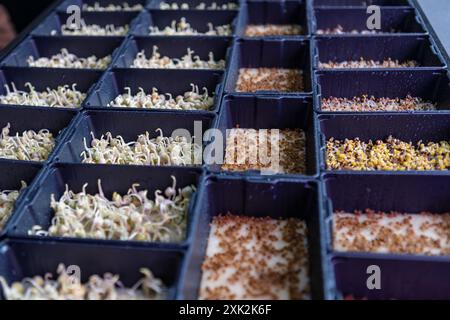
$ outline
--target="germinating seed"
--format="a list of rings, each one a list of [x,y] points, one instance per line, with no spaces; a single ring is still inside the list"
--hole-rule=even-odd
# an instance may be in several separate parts
[[[20,192],[27,186],[25,182],[21,180],[21,189],[19,190],[0,190],[0,231],[3,229],[7,221],[11,215],[13,211],[14,207],[14,205],[19,196]],[[0,143],[1,145],[1,140]]]
[[[77,84],[73,84],[71,89],[68,85],[60,86],[55,89],[47,88],[47,91],[40,92],[36,91],[34,87],[31,83],[27,82],[24,86],[28,88],[29,92],[18,90],[17,89],[14,83],[11,83],[12,92],[7,84],[5,83],[6,95],[0,95],[0,104],[10,104],[19,105],[38,106],[57,107],[66,108],[79,108],[86,97],[86,94],[75,89]]]
[[[75,24],[67,25],[69,24],[63,24],[61,27],[61,35],[68,35],[81,36],[79,35],[88,36],[123,36],[127,34],[129,30],[129,25],[121,26],[116,26],[112,24],[108,24],[103,27],[95,24],[87,25],[85,21],[81,18],[80,27],[79,29]],[[52,30],[51,35],[58,35],[58,32],[56,30]]]
[[[28,66],[33,67],[58,68],[78,68],[95,69],[99,69],[103,70],[107,68],[111,61],[111,56],[109,55],[102,58],[98,58],[94,55],[84,58],[77,57],[76,55],[69,52],[66,48],[62,48],[60,53],[52,56],[50,58],[44,57],[38,58],[36,61],[33,56],[29,56],[27,60]]]
[[[360,30],[354,29],[349,31],[345,30],[344,29],[341,25],[339,25],[334,28],[320,29],[316,30],[316,34],[377,34],[390,33],[394,33],[398,32],[394,29],[391,29],[389,32],[373,30]]]
[[[66,184],[66,189],[61,198],[57,201],[54,195],[51,196],[51,207],[55,213],[48,231],[44,231],[41,226],[35,226],[29,231],[29,235],[89,238],[113,240],[157,242],[182,242],[186,236],[187,218],[189,202],[196,189],[193,185],[176,189],[176,178],[172,176],[173,184],[166,188],[163,195],[162,190],[155,190],[154,199],[148,199],[148,190],[138,190],[139,184],[133,184],[125,196],[115,192],[110,201],[103,193],[100,179],[98,183],[99,194],[91,195],[86,192],[87,184],[83,186],[82,193],[73,193]]]
[[[83,11],[100,12],[104,11],[108,12],[125,11],[140,11],[144,9],[144,7],[140,4],[131,5],[126,2],[124,2],[121,4],[110,4],[102,6],[99,2],[95,2],[94,5],[84,4],[83,3],[82,9]]]
[[[231,130],[226,142],[225,159],[222,170],[232,171],[261,170],[271,168],[275,173],[294,174],[304,174],[306,171],[306,140],[304,131],[299,129],[293,130],[288,129],[276,131],[270,130],[260,130],[236,128]],[[271,159],[278,159],[279,163],[272,163]],[[277,158],[272,158],[274,152],[279,154]]]
[[[202,274],[199,299],[226,300],[244,299],[279,300],[286,300],[311,299],[310,289],[307,226],[305,222],[297,218],[281,219],[273,219],[269,217],[260,218],[227,214],[214,217],[212,223],[206,251],[206,256],[201,268]]]
[[[174,58],[170,58],[166,56],[161,57],[161,55],[158,51],[158,47],[153,45],[153,52],[151,57],[147,58],[144,50],[138,53],[131,66],[133,68],[154,68],[177,69],[225,69],[225,60],[215,60],[213,52],[209,52],[209,60],[203,60],[197,55],[194,56],[194,51],[189,48],[187,50],[187,54],[180,59]]]
[[[450,255],[450,213],[435,213],[423,212],[416,214],[393,212],[386,213],[367,209],[364,211],[356,211],[352,213],[348,213],[339,211],[333,214],[333,244],[334,250],[343,252],[350,251],[385,253],[396,253],[430,255]]]
[[[231,25],[227,24],[228,25],[215,26],[211,23],[207,23],[208,31],[204,32],[200,32],[192,28],[190,24],[186,22],[186,18],[182,17],[179,22],[173,20],[170,26],[166,26],[162,31],[156,26],[149,26],[150,35],[197,35],[220,36],[232,36],[232,30]]]
[[[302,27],[299,25],[284,25],[268,24],[263,25],[247,25],[245,31],[245,36],[253,37],[262,36],[287,36],[302,35]]]
[[[163,133],[161,129],[156,129],[161,134],[155,138],[150,138],[149,132],[139,135],[137,141],[127,142],[119,135],[114,138],[110,132],[103,135],[98,139],[91,133],[93,139],[89,148],[87,145],[86,138],[84,142],[85,151],[81,152],[82,163],[113,164],[142,165],[171,166],[184,166],[201,164],[202,154],[202,146],[195,143],[182,136],[170,137],[164,137]]]
[[[208,6],[206,3],[202,2],[197,5],[191,7],[188,3],[182,3],[180,6],[177,2],[169,3],[163,1],[162,3],[161,1],[159,8],[165,10],[177,10],[181,9],[184,10],[192,9],[201,10],[237,10],[239,7],[237,3],[231,2],[226,3],[222,4],[218,4],[215,2],[211,2]]]
[[[198,86],[191,84],[192,90],[184,93],[183,95],[179,95],[174,99],[170,93],[163,94],[159,94],[157,89],[153,88],[151,94],[146,94],[143,88],[139,88],[137,95],[131,95],[131,88],[125,87],[127,93],[119,95],[107,105],[113,107],[130,108],[153,109],[188,110],[210,110],[214,103],[214,96],[209,96],[207,88],[203,88],[204,93],[200,95]]]
[[[38,132],[32,130],[24,131],[21,136],[18,132],[13,136],[9,136],[10,130],[10,125],[8,122],[7,126],[2,129],[0,139],[0,158],[16,160],[34,161],[41,162],[47,160],[55,145],[55,140],[52,134],[47,129],[43,129]]]
[[[430,102],[425,101],[421,98],[408,96],[405,98],[376,98],[372,96],[370,97],[364,95],[361,97],[355,97],[351,99],[330,97],[330,98],[321,98],[321,111],[348,111],[352,112],[389,111],[429,111],[436,110],[436,105]]]
[[[450,141],[430,142],[424,144],[421,140],[415,145],[409,142],[402,141],[391,136],[384,141],[378,140],[374,142],[362,142],[359,138],[351,139],[346,139],[342,141],[331,138],[327,143],[327,168],[330,170],[446,170],[450,169]]]
[[[57,268],[58,277],[54,281],[51,273],[44,276],[36,276],[24,279],[20,282],[13,282],[10,287],[4,277],[0,276],[0,283],[4,294],[7,300],[158,300],[167,298],[167,289],[162,280],[156,278],[150,270],[146,268],[141,268],[140,272],[144,276],[137,283],[130,288],[126,288],[119,279],[119,275],[114,275],[110,273],[105,273],[103,277],[96,275],[90,276],[88,282],[83,284],[66,270],[64,264],[59,264]]]
[[[333,69],[346,68],[404,68],[419,67],[419,63],[414,60],[408,60],[401,62],[398,60],[393,60],[389,58],[383,61],[367,60],[361,57],[360,60],[354,60],[338,62],[331,61],[324,63],[319,61],[319,68]]]
[[[286,92],[298,92],[304,90],[303,79],[303,72],[300,70],[292,69],[270,68],[239,68],[239,74],[236,86],[236,91],[239,92],[275,91]]]

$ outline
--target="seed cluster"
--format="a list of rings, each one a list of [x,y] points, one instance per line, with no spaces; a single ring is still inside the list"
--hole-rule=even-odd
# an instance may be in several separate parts
[[[103,70],[107,68],[111,61],[111,56],[109,55],[102,58],[98,58],[94,55],[84,58],[79,57],[74,54],[70,53],[66,48],[62,48],[59,53],[50,57],[51,58],[44,57],[38,58],[36,61],[33,56],[29,56],[27,60],[28,66],[33,67],[58,68],[74,68],[99,69]]]
[[[138,53],[131,66],[133,68],[153,68],[176,69],[218,69],[222,70],[225,69],[225,60],[221,59],[217,61],[214,58],[213,52],[209,52],[209,60],[202,60],[198,55],[194,55],[195,52],[189,48],[187,50],[187,54],[180,59],[176,58],[172,58],[165,56],[161,57],[161,55],[158,51],[158,47],[153,45],[153,50],[151,58],[147,58],[144,50]]]
[[[153,109],[184,110],[210,110],[214,103],[214,97],[209,95],[207,88],[203,88],[204,93],[200,95],[198,86],[191,84],[192,90],[184,93],[183,95],[179,95],[174,99],[170,93],[163,94],[159,94],[157,88],[153,88],[151,94],[146,94],[143,88],[139,88],[139,92],[135,95],[131,95],[131,88],[125,87],[127,93],[119,95],[107,105],[113,107],[130,108]]]
[[[414,214],[394,212],[386,213],[367,209],[363,212],[357,210],[353,213],[335,212],[333,216],[333,237],[334,249],[337,251],[357,251],[383,253],[397,253],[431,255],[450,255],[450,213],[436,214],[425,212],[418,214]]]
[[[91,133],[92,137],[91,146],[87,146],[86,139],[84,139],[84,144],[85,150],[81,153],[82,163],[103,164],[143,165],[170,166],[178,166],[201,165],[202,153],[202,146],[193,142],[193,137],[190,142],[186,137],[181,136],[171,137],[164,137],[163,133],[161,129],[157,129],[161,134],[155,138],[150,138],[150,134],[147,132],[138,136],[137,141],[127,142],[119,135],[114,138],[110,132],[103,135],[98,139]]]
[[[362,142],[359,138],[351,139],[346,139],[342,141],[331,138],[327,143],[327,168],[330,170],[428,170],[450,170],[450,141],[431,142],[425,143],[419,141],[416,145],[389,136],[385,141],[378,140],[374,142]]]
[[[404,68],[419,67],[419,63],[414,60],[408,60],[401,62],[397,59],[393,60],[389,58],[382,61],[371,60],[367,60],[361,57],[360,60],[354,60],[338,62],[333,61],[323,62],[319,62],[319,68],[331,69],[350,68]]]
[[[150,35],[164,35],[168,36],[181,35],[196,35],[219,36],[232,36],[232,28],[230,24],[225,25],[215,26],[211,23],[207,23],[208,31],[204,32],[200,32],[191,27],[191,26],[183,16],[178,23],[176,20],[172,21],[171,26],[166,26],[164,29],[160,30],[158,26],[149,26]]]
[[[96,275],[92,275],[89,279],[87,283],[83,284],[79,280],[69,274],[64,265],[60,264],[57,269],[58,279],[52,279],[53,275],[49,273],[44,276],[36,276],[24,279],[20,282],[13,282],[10,287],[6,280],[0,276],[0,284],[7,300],[155,300],[164,299],[167,294],[167,289],[161,280],[155,277],[149,269],[145,268],[139,269],[143,276],[132,288],[127,288],[121,283],[119,275],[114,275],[110,273],[105,273],[103,277]]]
[[[304,174],[306,171],[306,140],[304,131],[299,129],[293,130],[288,129],[284,130],[262,129],[261,130],[236,128],[231,130],[226,142],[225,159],[222,170],[234,171],[257,170],[272,170],[276,173],[293,174]]]
[[[294,218],[274,220],[268,217],[260,218],[233,215],[229,214],[215,217],[212,222],[205,259],[202,267],[203,271],[199,299],[310,299],[309,268],[307,241],[307,228],[304,221]]]
[[[299,92],[304,90],[303,77],[303,73],[301,70],[276,68],[240,68],[236,87],[236,91],[239,92],[275,91],[284,92]]]
[[[55,89],[47,88],[46,91],[40,92],[35,90],[35,86],[28,82],[24,84],[28,89],[29,92],[17,89],[14,83],[11,83],[12,91],[6,83],[5,85],[6,95],[0,95],[0,104],[9,104],[18,105],[37,106],[56,107],[65,108],[79,108],[86,97],[86,94],[81,92],[76,89],[77,84],[73,84],[71,89],[68,85],[59,86]]]
[[[55,213],[50,226],[46,232],[41,226],[35,226],[29,231],[29,235],[88,238],[128,241],[127,240],[154,242],[180,242],[184,240],[186,235],[188,207],[191,198],[196,189],[193,185],[176,189],[176,179],[172,176],[173,184],[166,189],[163,195],[161,190],[155,191],[153,200],[149,199],[147,190],[138,190],[139,184],[133,184],[125,196],[115,192],[110,200],[105,196],[101,186],[101,180],[98,181],[99,194],[91,195],[86,192],[87,183],[83,187],[82,192],[78,193],[71,191],[67,185],[64,193],[57,202],[55,196],[51,195],[51,207]]]
[[[112,24],[108,24],[104,26],[102,26],[95,24],[88,25],[82,18],[80,24],[80,28],[75,24],[63,24],[60,31],[62,35],[81,36],[124,36],[128,33],[129,29],[129,25],[120,26],[116,26]],[[51,35],[53,36],[58,35],[57,30],[52,30]]]
[[[14,136],[10,136],[10,125],[9,123],[1,130],[0,141],[0,158],[16,160],[34,161],[41,162],[47,160],[55,145],[55,140],[52,134],[47,129],[43,129],[37,132],[30,130],[24,131],[21,136],[18,132]]]
[[[27,186],[25,182],[21,180],[21,185],[22,185],[20,190],[0,190],[0,231],[3,229],[7,221],[11,215],[13,211],[14,207],[14,205],[19,196],[21,191]]]
[[[83,11],[96,12],[107,12],[128,11],[140,11],[144,9],[144,7],[140,4],[130,5],[129,3],[125,2],[124,3],[115,5],[116,4],[109,4],[103,7],[100,3],[96,2],[93,4],[95,5],[83,4],[82,9]]]
[[[334,28],[318,29],[315,33],[320,35],[327,34],[377,34],[390,33],[394,33],[398,32],[394,29],[391,29],[390,32],[379,31],[375,30],[359,30],[355,29],[348,31],[344,29],[341,25],[339,25]]]
[[[165,10],[180,10],[178,9],[186,10],[190,9],[201,10],[237,10],[239,7],[237,3],[231,2],[220,4],[215,3],[217,2],[211,2],[209,5],[203,2],[201,2],[197,5],[191,7],[188,3],[182,3],[180,6],[177,2],[169,3],[163,1],[163,2],[160,3],[160,7],[158,8]]]
[[[253,37],[262,36],[287,36],[302,35],[302,27],[299,25],[284,25],[268,24],[263,25],[247,25],[245,31],[245,36]]]
[[[412,97],[408,95],[406,98],[376,98],[372,96],[370,97],[365,95],[360,97],[355,97],[351,99],[345,98],[337,98],[333,97],[321,99],[321,111],[336,111],[359,112],[384,111],[429,111],[436,110],[436,106],[433,103],[426,101],[419,97]]]

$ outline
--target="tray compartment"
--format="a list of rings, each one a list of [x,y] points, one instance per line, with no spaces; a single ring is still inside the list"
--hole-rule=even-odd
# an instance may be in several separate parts
[[[323,254],[321,233],[321,207],[319,201],[319,190],[317,184],[311,181],[276,180],[272,181],[254,180],[250,178],[225,177],[220,176],[209,176],[205,182],[197,205],[198,220],[188,262],[183,273],[181,299],[197,299],[201,280],[201,267],[205,254],[212,218],[219,214],[231,213],[248,216],[280,218],[295,217],[306,220],[309,231],[308,241],[309,245],[310,279],[312,298],[317,299],[327,298],[329,294],[325,277],[327,266],[322,264]]]

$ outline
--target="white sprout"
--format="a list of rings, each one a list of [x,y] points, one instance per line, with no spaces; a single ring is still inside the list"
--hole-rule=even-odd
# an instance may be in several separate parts
[[[63,24],[61,27],[61,35],[73,35],[77,36],[81,35],[86,36],[123,36],[127,34],[129,30],[129,25],[121,26],[116,26],[112,24],[108,24],[103,27],[95,24],[87,25],[85,21],[81,18],[80,24],[81,24],[80,28],[77,28],[77,25],[73,24],[69,25],[70,24]],[[51,30],[51,35],[56,35],[59,33],[55,30]]]
[[[153,200],[148,198],[148,190],[138,190],[139,184],[133,184],[125,196],[115,192],[110,201],[103,193],[100,179],[98,183],[99,194],[91,195],[86,192],[87,183],[83,186],[83,192],[77,193],[72,192],[67,185],[64,193],[57,202],[54,195],[51,196],[51,207],[55,213],[48,230],[43,230],[41,226],[34,226],[28,233],[32,235],[89,238],[127,241],[128,240],[154,242],[181,242],[186,238],[187,217],[190,200],[196,189],[193,185],[176,189],[176,178],[172,175],[172,185],[166,188],[163,194],[160,190],[155,191]]]
[[[40,106],[54,107],[71,108],[79,108],[86,97],[86,94],[76,90],[76,84],[73,84],[71,89],[68,85],[60,86],[56,89],[46,88],[48,90],[41,92],[36,91],[34,86],[30,83],[25,84],[29,92],[17,89],[14,83],[11,83],[12,91],[6,83],[5,85],[6,95],[0,95],[0,104],[13,104],[17,105]]]
[[[179,4],[175,2],[169,3],[163,1],[162,3],[161,1],[159,8],[163,10],[177,10],[181,9],[185,10],[189,9],[204,10],[236,10],[239,8],[238,4],[234,2],[230,2],[222,4],[219,4],[215,2],[213,2],[209,5],[205,4],[207,3],[202,2],[197,5],[192,7],[187,3],[182,3],[180,6]]]
[[[51,58],[44,57],[38,58],[36,61],[33,56],[29,56],[27,60],[28,66],[33,67],[58,68],[74,68],[99,69],[103,70],[107,68],[111,61],[111,56],[109,55],[102,58],[98,58],[94,55],[84,58],[78,57],[74,54],[70,53],[66,48],[62,48],[59,53],[50,57]]]
[[[70,275],[63,264],[59,264],[57,269],[58,279],[52,279],[53,275],[48,273],[43,276],[35,276],[31,278],[25,278],[21,281],[12,283],[10,287],[4,277],[0,276],[0,284],[7,300],[154,300],[165,299],[167,296],[167,288],[160,279],[156,278],[150,270],[146,268],[141,268],[140,272],[144,276],[131,288],[126,288],[119,279],[119,275],[114,275],[110,273],[105,273],[103,277],[96,275],[92,275],[87,283],[83,284],[77,279]]]
[[[185,17],[182,17],[179,22],[173,20],[170,26],[166,26],[162,31],[156,26],[149,26],[150,35],[197,35],[220,36],[232,36],[232,30],[231,25],[227,24],[228,25],[215,26],[211,23],[207,23],[208,31],[204,32],[200,32],[192,28],[190,24],[186,21]]]
[[[123,2],[122,5],[118,4],[117,5],[111,4],[110,4],[103,6],[98,2],[95,2],[94,5],[84,4],[83,3],[82,9],[83,11],[96,12],[107,12],[128,11],[140,11],[144,9],[144,7],[140,4],[131,5],[127,2]]]
[[[137,141],[134,141],[126,143],[122,137],[118,136],[114,138],[110,132],[103,135],[98,140],[91,132],[92,138],[91,147],[87,146],[86,138],[84,140],[84,146],[85,150],[81,153],[82,163],[101,164],[145,165],[164,166],[179,166],[196,165],[201,164],[202,154],[202,146],[195,143],[182,136],[170,137],[164,137],[161,129],[156,129],[161,134],[155,138],[150,138],[149,132],[139,135]]]
[[[38,132],[32,130],[24,131],[21,136],[18,132],[13,136],[9,136],[10,130],[10,124],[8,123],[2,130],[0,136],[0,158],[16,160],[35,161],[41,162],[47,160],[55,145],[55,140],[52,134],[47,129],[43,129]]]
[[[21,181],[21,189],[19,190],[0,190],[0,230],[2,230],[13,211],[15,202],[19,196],[20,192],[28,185],[23,181]]]
[[[210,110],[214,103],[214,97],[209,95],[207,88],[203,88],[203,93],[200,95],[198,86],[191,84],[192,90],[186,92],[182,95],[179,95],[174,99],[170,93],[163,94],[159,94],[157,89],[153,88],[151,94],[146,94],[143,88],[139,88],[138,94],[132,95],[131,92],[131,88],[125,87],[126,92],[118,96],[106,106],[114,107],[129,108],[154,109],[183,110]]]
[[[202,60],[198,55],[194,55],[195,52],[189,48],[187,50],[187,54],[180,59],[174,58],[170,58],[166,56],[161,57],[161,55],[158,51],[158,46],[153,46],[152,56],[149,58],[146,57],[144,50],[138,53],[131,66],[133,68],[154,68],[177,69],[225,69],[225,60],[222,59],[217,61],[214,58],[213,52],[209,52],[209,60]]]

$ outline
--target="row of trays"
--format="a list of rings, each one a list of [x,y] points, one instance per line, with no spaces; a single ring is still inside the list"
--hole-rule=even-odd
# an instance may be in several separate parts
[[[409,94],[435,104],[438,111],[450,108],[449,79],[445,64],[426,37],[405,36],[401,38],[383,37],[369,39],[359,38],[301,40],[281,39],[259,40],[241,39],[236,41],[230,50],[231,38],[208,39],[185,37],[130,37],[120,46],[121,38],[65,38],[30,37],[26,40],[1,62],[0,77],[0,95],[5,92],[5,84],[15,83],[19,90],[25,88],[25,83],[30,82],[40,91],[59,85],[76,83],[79,90],[91,93],[84,102],[83,106],[87,108],[104,108],[119,94],[123,93],[124,87],[130,87],[134,93],[141,86],[147,91],[156,86],[161,92],[169,92],[176,95],[189,91],[191,83],[207,88],[209,92],[215,92],[217,102],[210,111],[218,112],[221,93],[236,93],[236,85],[240,68],[272,67],[302,69],[304,77],[304,92],[283,93],[289,95],[299,95],[310,94],[314,91],[316,97],[315,110],[321,113],[320,98],[335,97],[350,98],[364,94],[377,97],[402,98]],[[154,46],[158,46],[160,54],[172,57],[181,57],[190,48],[203,59],[207,59],[209,52],[213,52],[215,59],[228,59],[226,75],[220,70],[166,69],[138,69],[130,67],[137,53],[144,50],[147,56],[151,55]],[[32,55],[35,59],[56,54],[63,46],[72,52],[81,56],[94,54],[102,57],[109,52],[114,52],[112,66],[105,72],[93,70],[78,70],[39,68],[30,68],[26,66],[28,57]],[[331,61],[354,60],[361,56],[376,60],[381,60],[389,58],[403,60],[414,59],[424,67],[381,69],[318,69],[319,61]],[[274,91],[260,91],[256,94],[280,94]],[[315,71],[311,74],[311,59]],[[112,49],[119,44],[120,49]],[[314,59],[309,56],[312,50]]]
[[[216,25],[231,24],[235,27],[235,35],[239,37],[245,37],[245,27],[249,24],[297,24],[301,26],[303,31],[299,36],[318,35],[318,30],[333,29],[339,25],[346,30],[366,30],[367,12],[363,3],[370,3],[366,1],[353,1],[355,4],[359,2],[361,6],[328,6],[318,3],[313,6],[307,6],[310,2],[295,0],[282,1],[284,2],[266,1],[241,1],[239,10],[207,10],[207,16],[204,10],[169,10],[159,9],[159,5],[149,6],[145,12],[84,12],[83,17],[88,24],[93,23],[100,25],[112,24],[121,25],[130,24],[130,34],[137,35],[148,35],[150,26],[157,26],[161,29],[171,24],[173,20],[179,21],[183,16],[195,28],[200,31],[206,30],[207,23],[213,21]],[[415,13],[414,8],[405,0],[408,5],[392,6],[381,4],[381,10],[382,20],[381,31],[388,33],[394,30],[397,35],[406,33],[417,34],[424,34],[423,22]],[[65,10],[67,4],[61,7],[58,11],[48,17],[33,33],[37,35],[49,35],[52,30],[59,30],[61,25],[65,23],[67,16]],[[197,3],[197,1],[169,1],[179,3]],[[225,1],[216,1],[219,5]]]
[[[92,166],[80,164],[53,164],[40,173],[32,190],[21,196],[30,198],[29,203],[20,206],[15,216],[11,234],[2,244],[0,264],[0,272],[9,280],[20,280],[24,275],[41,274],[55,269],[59,263],[79,266],[86,275],[110,272],[120,274],[125,285],[130,285],[138,279],[135,271],[144,266],[151,268],[170,288],[170,298],[197,299],[201,275],[201,265],[205,254],[211,219],[220,212],[236,212],[248,216],[279,218],[295,217],[306,221],[308,228],[308,244],[310,267],[310,277],[313,299],[332,299],[347,294],[370,298],[448,298],[448,257],[432,257],[390,254],[350,253],[333,252],[331,222],[334,207],[352,210],[356,207],[363,208],[375,205],[381,209],[403,211],[426,210],[445,211],[449,187],[449,176],[417,175],[364,174],[356,173],[351,174],[331,173],[323,175],[321,181],[283,178],[268,180],[246,177],[206,175],[199,169],[187,168],[148,168],[128,166]],[[138,182],[151,192],[166,185],[170,175],[176,175],[180,183],[195,184],[200,189],[190,204],[187,239],[181,244],[164,244],[59,238],[40,239],[26,234],[27,230],[35,224],[49,225],[52,214],[49,208],[50,194],[61,195],[67,182],[75,189],[80,189],[84,183],[89,182],[88,193],[99,177],[105,184],[104,192],[108,197],[113,191],[126,192],[123,186]],[[377,265],[383,270],[382,285],[383,290],[370,290],[366,287],[367,269],[369,265]],[[23,179],[30,178],[39,169],[36,165],[20,163],[0,163],[2,170],[15,170]],[[424,189],[425,185],[433,187]]]

